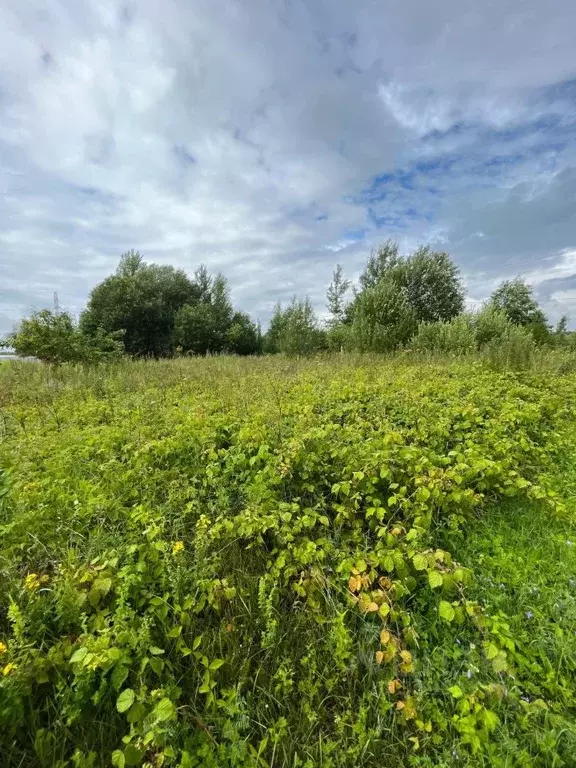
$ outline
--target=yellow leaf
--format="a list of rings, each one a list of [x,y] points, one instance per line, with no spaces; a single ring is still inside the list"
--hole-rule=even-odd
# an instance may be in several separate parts
[[[378,604],[373,601],[368,604],[367,608],[367,612],[378,612],[379,608]]]
[[[405,708],[405,703],[402,701],[398,701],[396,705],[396,709],[401,711],[402,710]]]
[[[380,634],[380,641],[382,645],[387,645],[390,640],[391,636],[390,632],[387,630],[382,630]]]
[[[402,683],[398,680],[397,679],[389,682],[387,687],[390,694],[395,694],[402,687]]]
[[[384,658],[384,655],[382,651],[377,651],[376,654],[376,660],[377,664],[381,665]]]
[[[411,664],[412,662],[412,655],[409,651],[405,650],[400,651],[400,655],[402,659],[405,664]]]

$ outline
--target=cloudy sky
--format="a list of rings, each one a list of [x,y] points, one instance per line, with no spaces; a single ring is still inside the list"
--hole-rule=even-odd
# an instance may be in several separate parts
[[[124,249],[138,248],[148,260],[178,265],[191,272],[201,261],[228,276],[236,304],[265,320],[275,300],[308,293],[320,310],[334,264],[340,261],[351,278],[357,275],[371,247],[389,236],[398,239],[406,251],[422,240],[449,251],[461,268],[472,300],[483,300],[501,279],[523,273],[553,320],[568,312],[576,326],[576,3],[566,0],[196,0],[0,0],[0,332],[7,331],[22,314],[50,304],[55,290],[63,306],[79,313],[92,286],[112,271]]]

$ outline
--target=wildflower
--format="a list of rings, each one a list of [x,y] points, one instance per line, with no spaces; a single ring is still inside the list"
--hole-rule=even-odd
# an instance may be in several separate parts
[[[11,672],[16,669],[16,664],[10,662],[3,667],[2,672],[3,676],[7,676]]]
[[[2,654],[6,652],[7,650],[7,646],[4,642],[0,641],[0,654]]]
[[[24,583],[24,587],[28,590],[33,591],[40,587],[40,579],[36,573],[31,573],[26,576]]]
[[[472,676],[472,674],[471,670],[467,670],[466,675],[466,676],[469,680]]]
[[[572,546],[573,544],[574,543],[570,540],[567,540],[566,542],[567,546]]]
[[[533,612],[531,611],[527,611],[525,614],[526,618],[531,619],[533,616]]]
[[[183,541],[177,541],[173,544],[172,551],[173,555],[177,555],[178,554],[184,550],[184,545]]]

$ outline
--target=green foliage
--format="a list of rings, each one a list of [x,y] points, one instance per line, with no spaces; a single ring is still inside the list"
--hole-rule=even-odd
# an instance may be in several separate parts
[[[416,325],[416,316],[408,301],[406,291],[398,286],[392,281],[381,279],[375,286],[364,289],[356,298],[351,335],[352,343],[358,351],[386,352],[391,351],[408,341],[414,332]]]
[[[464,307],[464,289],[459,274],[459,270],[446,252],[433,252],[429,246],[422,246],[411,256],[405,260],[396,280],[405,288],[408,301],[420,322],[446,321],[461,313]]]
[[[575,400],[573,377],[495,372],[477,363],[415,366],[367,358],[360,364],[341,356],[325,360],[213,358],[123,362],[111,369],[49,371],[33,364],[14,363],[0,370],[3,439],[0,448],[0,745],[4,765],[144,766],[376,768],[384,764],[423,767],[458,765],[512,765],[568,767],[574,753],[576,698],[573,644],[576,610],[567,582],[576,567],[566,533],[560,538],[565,511],[548,472],[568,450]],[[571,556],[559,582],[552,570],[533,570],[554,597],[541,603],[529,593],[531,573],[520,557],[504,575],[505,555],[487,557],[491,532],[479,551],[469,541],[486,514],[515,505],[502,520],[500,550],[522,507],[528,519],[554,520],[556,538],[538,536],[538,548],[552,547],[549,562]]]
[[[96,334],[99,327],[110,333],[122,331],[125,351],[128,355],[157,357],[169,355],[174,351],[173,327],[177,311],[186,304],[194,303],[198,300],[200,290],[183,272],[172,267],[145,263],[139,253],[131,251],[122,256],[116,274],[106,279],[92,290],[87,308],[81,316],[80,327],[87,337]]]
[[[503,282],[493,293],[490,302],[494,308],[504,313],[513,324],[527,328],[537,344],[543,344],[551,341],[551,331],[545,316],[534,297],[532,287],[527,284],[523,278],[518,277],[513,280]]]
[[[293,357],[309,355],[322,350],[326,345],[325,333],[320,329],[316,315],[308,298],[301,300],[294,297],[289,305],[285,309],[277,303],[270,321],[269,328],[264,339],[264,348],[266,352],[273,353],[279,352]]]
[[[353,345],[361,351],[390,351],[406,343],[416,330],[418,324],[447,321],[462,312],[464,304],[464,291],[459,275],[459,270],[446,253],[433,251],[428,247],[421,247],[409,257],[400,257],[397,244],[389,240],[370,256],[360,279],[360,289],[345,314],[345,321],[354,323],[354,330],[351,339]]]
[[[524,370],[531,367],[536,349],[534,338],[529,329],[515,325],[511,326],[501,337],[497,338],[485,345],[483,355],[490,365],[499,370],[511,369],[516,370]]]
[[[418,352],[428,352],[452,355],[465,355],[475,352],[477,348],[477,336],[472,319],[469,315],[460,315],[448,321],[442,321],[430,323],[420,323],[417,333],[410,342],[411,349]]]
[[[43,362],[51,364],[74,363],[91,364],[117,359],[121,353],[122,345],[119,334],[108,333],[101,328],[96,328],[94,333],[87,337],[78,327],[68,312],[55,312],[47,309],[43,309],[22,320],[16,330],[8,337],[7,342],[17,354],[23,357],[34,357]]]
[[[327,291],[326,300],[327,298],[327,306],[330,316],[329,324],[331,327],[340,324],[344,321],[346,305],[344,299],[346,293],[350,287],[351,283],[349,280],[344,278],[342,267],[339,263],[334,270],[332,280]]]

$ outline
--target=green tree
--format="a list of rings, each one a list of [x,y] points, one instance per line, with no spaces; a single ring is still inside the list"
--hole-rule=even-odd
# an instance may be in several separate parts
[[[273,353],[278,352],[291,356],[299,356],[311,354],[325,348],[326,344],[325,334],[319,327],[318,320],[308,297],[301,299],[294,297],[289,305],[283,309],[279,303],[275,307],[264,342],[265,351]]]
[[[261,350],[261,336],[259,328],[246,313],[238,311],[234,313],[229,327],[226,333],[226,350],[234,354],[243,355],[250,355],[259,354]]]
[[[533,294],[533,289],[522,277],[518,277],[513,280],[505,281],[495,290],[490,299],[490,304],[495,308],[503,312],[513,324],[528,329],[536,342],[542,344],[551,340],[551,331],[545,315],[539,306]]]
[[[377,284],[364,290],[357,296],[351,335],[353,345],[361,351],[385,352],[390,351],[407,342],[413,335],[417,327],[417,317],[407,298],[406,290],[391,280],[381,279]]]
[[[389,277],[391,272],[402,260],[399,254],[399,247],[397,243],[389,239],[375,250],[371,252],[364,269],[359,279],[361,290],[374,287],[377,283],[385,277]]]
[[[345,302],[344,297],[351,285],[350,280],[344,278],[343,270],[340,264],[337,264],[334,270],[332,280],[328,288],[326,296],[327,302],[327,308],[330,314],[329,326],[333,327],[343,322],[345,315]]]
[[[208,353],[217,353],[222,351],[223,340],[217,314],[212,304],[205,302],[194,304],[186,304],[177,311],[174,324],[174,339],[177,346],[184,352],[199,355],[204,355]]]
[[[118,358],[122,350],[122,344],[118,334],[110,334],[99,328],[93,336],[86,336],[78,327],[69,313],[52,311],[48,309],[43,309],[20,321],[18,328],[8,338],[8,342],[18,355],[25,357],[30,356],[50,364],[73,363],[82,363],[89,364]]]
[[[100,328],[109,333],[122,330],[125,350],[129,355],[158,357],[172,354],[174,346],[173,333],[175,315],[182,306],[199,301],[200,288],[187,277],[185,273],[172,267],[145,263],[138,252],[130,251],[122,256],[115,274],[106,279],[92,290],[87,307],[80,320],[81,329],[87,336],[94,336]]]
[[[448,321],[463,311],[465,294],[458,268],[447,253],[434,251],[428,246],[420,246],[415,253],[392,269],[392,279],[406,290],[406,299],[415,312],[419,322]]]
[[[196,283],[200,288],[200,299],[197,303],[184,305],[176,314],[174,335],[175,341],[183,351],[198,355],[228,351],[240,354],[251,354],[257,351],[258,344],[257,329],[246,314],[238,312],[235,314],[230,300],[228,284],[223,275],[219,274],[211,278],[204,266],[195,273]]]

